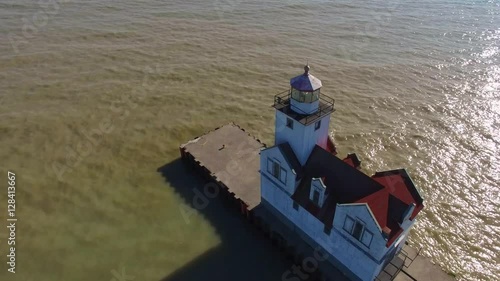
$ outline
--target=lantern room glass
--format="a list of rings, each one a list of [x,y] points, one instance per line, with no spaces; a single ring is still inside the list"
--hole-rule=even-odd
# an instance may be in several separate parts
[[[292,88],[291,91],[291,98],[292,98],[297,101],[303,103],[311,103],[316,101],[319,100],[320,89],[310,92],[300,91],[296,89]]]

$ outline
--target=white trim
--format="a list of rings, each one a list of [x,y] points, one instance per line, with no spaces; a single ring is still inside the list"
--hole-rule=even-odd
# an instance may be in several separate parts
[[[319,178],[312,178],[312,181],[316,180],[320,180],[318,181],[320,182],[322,187],[326,189],[326,186],[323,182],[322,178],[321,177]]]
[[[277,158],[268,154],[264,154],[265,157],[278,160],[278,161],[282,167],[288,167],[287,171],[288,170],[293,170],[291,165],[283,154],[279,149],[278,145],[273,145],[275,146],[265,148],[261,150],[261,152],[267,150],[273,149],[277,149],[278,150],[278,154],[274,156],[278,156]],[[262,158],[262,153],[261,156]],[[280,158],[279,160],[277,159]],[[285,164],[282,164],[283,163]]]

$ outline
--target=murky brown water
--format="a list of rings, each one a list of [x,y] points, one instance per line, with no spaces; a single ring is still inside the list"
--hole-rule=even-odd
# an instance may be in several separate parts
[[[169,185],[155,169],[178,158],[178,144],[233,120],[270,145],[273,138],[273,95],[288,87],[288,79],[300,73],[304,62],[309,61],[312,73],[323,81],[324,93],[336,99],[337,111],[333,114],[332,133],[342,155],[354,151],[362,159],[365,172],[406,167],[425,197],[426,206],[411,236],[411,245],[423,247],[423,253],[463,280],[498,280],[500,241],[499,209],[500,155],[500,7],[498,1],[374,1],[188,1],[12,1],[0,0],[0,154],[2,173],[11,168],[18,174],[18,274],[12,275],[0,271],[1,280],[110,280],[122,266],[139,280],[158,280],[186,269],[215,266],[204,260],[234,259],[242,249],[224,246],[232,241],[211,213],[198,212],[186,222],[179,210],[190,205],[177,189],[192,182],[172,178],[185,176],[174,162]],[[263,260],[270,272],[288,268],[275,253]],[[247,256],[248,272],[261,272],[258,253],[253,252],[255,259]],[[1,238],[0,253],[4,262],[6,243]],[[2,210],[0,220],[7,218]],[[246,248],[260,248],[252,244]]]

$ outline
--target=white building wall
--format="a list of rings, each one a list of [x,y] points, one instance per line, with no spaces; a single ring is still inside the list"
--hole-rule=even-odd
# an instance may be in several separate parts
[[[267,157],[279,159],[283,163],[287,163],[276,146],[261,152],[261,173],[261,189],[262,197],[294,225],[299,228],[312,240],[321,246],[363,281],[372,281],[382,269],[388,256],[385,256],[396,247],[400,250],[406,240],[414,221],[405,220],[402,225],[406,229],[390,248],[386,247],[387,240],[383,237],[382,233],[366,204],[345,204],[337,205],[332,229],[329,236],[324,231],[324,224],[300,206],[298,210],[293,209],[293,201],[290,196],[294,193],[296,184],[295,176],[291,171],[287,173],[287,186],[283,185],[267,172]],[[360,220],[373,235],[372,241],[368,247],[356,239],[343,228],[345,220],[347,215],[354,219]]]
[[[340,260],[345,261],[345,265],[350,268],[356,268],[356,275],[363,276],[363,280],[373,280],[379,272],[384,263],[382,259],[390,249],[386,248],[386,239],[382,236],[382,232],[365,204],[348,204],[344,205],[337,205],[333,227],[339,235],[350,241],[350,243],[345,243],[337,255]],[[347,216],[360,221],[365,224],[365,229],[370,231],[373,235],[371,243],[368,247],[354,237],[344,229],[344,223]],[[371,259],[368,255],[372,256]]]
[[[293,207],[293,200],[282,191],[273,186],[271,181],[265,175],[262,179],[262,186],[261,188],[263,197],[275,208],[283,215],[312,238],[323,246],[329,243],[329,238],[323,231],[323,223],[318,220],[308,212],[299,206],[299,210],[295,210]]]
[[[346,266],[356,268],[356,274],[364,280],[373,280],[378,274],[384,263],[382,259],[389,249],[385,247],[386,241],[382,234],[380,229],[365,204],[359,205],[338,205],[336,211],[334,222],[334,229],[338,232],[339,236],[342,236],[350,242],[345,244],[339,254],[339,259],[345,260]],[[349,232],[344,229],[344,223],[347,216],[360,221],[365,224],[365,230],[370,231],[373,235],[372,241],[368,247],[352,236]]]
[[[324,231],[324,224],[306,210],[299,206],[299,210],[293,209],[293,201],[289,196],[279,189],[275,187],[268,177],[264,175],[261,182],[262,197],[278,210],[284,216],[305,233],[313,240],[325,249],[331,255],[341,262],[363,281],[372,281],[377,272],[374,272],[381,266],[374,260],[369,258],[366,254],[353,244],[361,243],[354,238],[350,239],[347,233],[342,229],[343,221],[334,221],[334,225],[329,236]],[[385,241],[381,236],[377,237],[377,232],[375,228],[373,231],[374,235],[372,243],[374,249],[365,249],[371,253],[380,250],[380,245],[385,245]],[[348,212],[352,216],[353,214],[368,221],[366,215],[368,211],[356,210],[350,209],[356,212]],[[343,213],[344,217],[349,208],[345,208]],[[340,218],[342,214],[336,214],[336,218]],[[349,242],[345,239],[349,239],[352,243]]]
[[[369,253],[377,260],[381,259],[387,251],[386,244],[387,242],[383,236],[381,230],[368,209],[367,204],[339,204],[337,206],[334,221],[334,228],[335,228],[348,236],[353,243]],[[351,218],[358,219],[365,224],[365,228],[373,234],[373,238],[369,248],[368,248],[362,243],[347,233],[343,228],[346,216],[350,216]]]
[[[365,268],[360,270],[365,272],[366,276],[368,277],[371,271],[372,276],[366,280],[373,280],[381,270],[387,260],[391,258],[388,254],[397,248],[396,253],[403,247],[414,221],[405,220],[401,226],[405,230],[394,243],[389,247],[386,247],[387,241],[383,236],[382,233],[375,220],[366,204],[345,204],[343,205],[337,205],[334,221],[334,228],[340,232],[355,245],[354,248],[361,249],[368,252],[377,262],[371,263],[365,258],[363,262],[359,263],[357,260],[364,257],[356,257],[349,266],[364,266]],[[343,228],[345,219],[347,215],[353,218],[358,219],[364,223],[366,228],[374,235],[369,248],[346,232]],[[349,260],[349,252],[354,251],[351,246],[350,248],[340,252],[345,255],[338,258]]]
[[[276,110],[275,144],[280,144],[288,142],[294,151],[300,163],[304,165],[313,149],[316,144],[317,144],[326,149],[329,129],[330,113],[321,119],[321,124],[319,129],[315,131],[315,122],[312,123],[306,126],[295,120],[293,120],[293,129],[286,126],[288,116],[280,111]]]
[[[295,192],[296,184],[296,175],[286,160],[283,156],[279,148],[277,146],[261,150],[260,155],[260,169],[261,173],[267,174],[269,184],[279,186],[281,188],[290,196]],[[282,167],[286,169],[286,180],[285,184],[276,179],[275,179],[273,175],[268,173],[267,168],[267,162],[269,158],[278,160]],[[261,188],[264,186],[263,182],[261,181]],[[272,186],[272,188],[277,189],[275,186]],[[263,177],[261,174],[261,179],[263,181]],[[264,197],[264,194],[261,195]]]
[[[403,237],[399,240],[395,241],[395,243],[394,247],[398,247],[398,252],[400,251],[405,244],[408,238],[410,230],[411,230],[415,222],[415,219],[410,221],[408,217],[403,223],[401,227],[405,230],[401,236]]]

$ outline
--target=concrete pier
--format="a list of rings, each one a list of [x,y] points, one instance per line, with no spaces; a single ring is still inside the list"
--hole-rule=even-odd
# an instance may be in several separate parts
[[[450,281],[455,279],[452,276],[443,271],[438,265],[434,264],[427,258],[419,254],[417,250],[413,248],[406,245],[403,249],[406,255],[410,257],[414,257],[413,261],[409,259],[407,260],[402,272],[393,280],[398,281],[423,280],[437,280]]]
[[[235,203],[235,209],[242,213],[249,221],[266,233],[276,246],[293,259],[295,263],[306,269],[308,264],[304,264],[308,257],[314,256],[317,248],[312,247],[313,241],[309,239],[309,244],[305,242],[308,238],[300,233],[292,224],[288,224],[272,206],[266,206],[266,202],[261,202],[259,168],[259,152],[265,145],[235,124],[229,124],[211,131],[180,146],[181,156],[187,166],[207,181],[217,184],[221,191],[220,197]],[[410,281],[421,280],[452,281],[452,277],[444,272],[440,267],[431,263],[429,259],[421,256],[417,250],[406,245],[402,251],[388,264],[377,278],[376,281]],[[350,281],[350,277],[343,275],[342,266],[339,261],[329,261],[332,263],[323,263],[319,262],[316,269],[308,273],[309,277],[320,280]],[[338,267],[330,266],[337,263]]]
[[[201,174],[208,180],[212,180],[242,204],[246,210],[250,211],[260,203],[260,180],[258,172],[260,163],[259,158],[259,152],[265,145],[245,132],[243,129],[234,124],[229,124],[218,128],[200,137],[195,138],[187,143],[180,146],[181,156],[194,169],[201,170]]]

